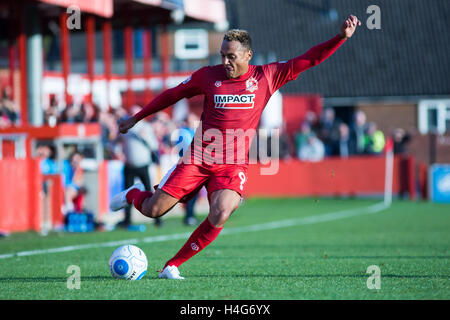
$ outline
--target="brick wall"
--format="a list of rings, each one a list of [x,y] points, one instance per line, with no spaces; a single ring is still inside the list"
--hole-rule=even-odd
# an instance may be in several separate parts
[[[362,110],[366,113],[368,121],[374,121],[385,134],[389,134],[395,128],[402,128],[409,131],[417,130],[417,104],[362,104],[357,106],[358,109]]]
[[[412,138],[407,149],[408,153],[414,155],[417,162],[423,162],[428,165],[431,159],[431,152],[430,143],[434,140],[431,140],[430,135],[421,135],[418,131],[417,108],[417,104],[397,104],[361,104],[356,107],[366,113],[368,122],[373,121],[377,123],[379,129],[383,131],[386,136],[390,135],[393,128],[402,128],[409,132]],[[436,147],[435,156],[435,161],[439,163],[450,163],[450,133],[441,136],[437,136],[435,143]]]

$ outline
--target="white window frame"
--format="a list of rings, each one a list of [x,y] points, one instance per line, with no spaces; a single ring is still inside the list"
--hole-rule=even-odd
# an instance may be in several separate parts
[[[450,99],[440,99],[438,100],[421,100],[418,105],[418,129],[421,134],[426,134],[430,132],[428,115],[428,111],[435,109],[437,112],[437,125],[436,132],[443,135],[446,131],[450,131],[450,127],[446,128],[446,121],[450,120]]]
[[[174,32],[175,54],[176,58],[183,59],[203,59],[208,57],[209,53],[208,32],[203,29],[180,29]],[[195,49],[187,49],[186,47],[188,43],[194,43],[199,47]]]

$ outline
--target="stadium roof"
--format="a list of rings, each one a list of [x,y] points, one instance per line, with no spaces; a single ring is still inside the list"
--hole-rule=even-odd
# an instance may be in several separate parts
[[[219,22],[226,21],[226,13],[224,0],[93,0],[89,1],[83,0],[36,0],[43,4],[67,8],[71,6],[77,6],[81,11],[109,18],[123,11],[125,15],[145,15],[151,20],[155,20],[153,16],[159,16],[165,19],[167,14],[174,10],[180,11],[187,20],[195,20],[211,22]]]
[[[97,0],[93,1],[73,0],[37,0],[47,4],[54,5],[67,8],[71,6],[77,6],[81,11],[90,13],[106,17],[111,17],[113,13],[113,0]]]
[[[287,93],[304,93],[319,92],[326,98],[347,98],[364,97],[373,98],[391,96],[438,96],[450,94],[450,42],[448,38],[450,7],[447,0],[424,1],[420,0],[378,0],[376,4],[381,8],[381,30],[369,30],[365,24],[370,15],[365,11],[374,1],[358,0],[276,0],[227,0],[227,15],[231,27],[247,29],[251,34],[253,42],[253,51],[269,58],[265,63],[277,60],[285,60],[301,54],[316,44],[327,40],[339,32],[340,23],[350,14],[354,14],[363,22],[351,39],[340,48],[329,60],[299,76],[297,80],[286,85],[281,91]]]

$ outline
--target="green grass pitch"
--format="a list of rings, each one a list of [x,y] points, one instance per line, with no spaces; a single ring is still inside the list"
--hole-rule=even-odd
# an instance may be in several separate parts
[[[0,299],[36,300],[45,299],[106,299],[223,300],[238,300],[369,299],[450,299],[450,205],[395,200],[390,208],[372,214],[359,214],[357,210],[376,204],[376,200],[357,199],[289,198],[285,199],[250,199],[232,215],[220,236],[206,249],[179,268],[185,281],[163,280],[157,278],[158,270],[184,243],[187,238],[179,235],[192,232],[194,228],[183,226],[179,217],[167,218],[163,227],[157,230],[151,223],[144,233],[117,231],[80,234],[52,233],[45,237],[34,233],[19,233],[0,239]],[[115,247],[107,243],[129,239],[145,251],[149,261],[148,272],[141,281],[114,280],[109,273],[108,260]],[[367,268],[374,264],[380,268],[381,289],[369,289]],[[66,271],[70,265],[79,266],[81,278],[80,289],[68,289],[67,283],[71,274]],[[319,221],[318,216],[352,209],[357,214],[347,217]],[[176,234],[175,239],[156,242],[142,240]],[[290,219],[294,220],[313,217],[292,225],[276,223]],[[45,250],[63,247],[68,250],[61,252],[49,252]],[[79,245],[93,245],[80,250]],[[251,229],[254,225],[267,227]]]

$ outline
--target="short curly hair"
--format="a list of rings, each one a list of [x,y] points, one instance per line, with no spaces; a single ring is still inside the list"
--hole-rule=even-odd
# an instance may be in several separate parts
[[[251,50],[251,38],[249,34],[246,30],[238,29],[231,29],[225,33],[223,40],[229,41],[237,41],[241,43],[243,47],[249,50]]]

